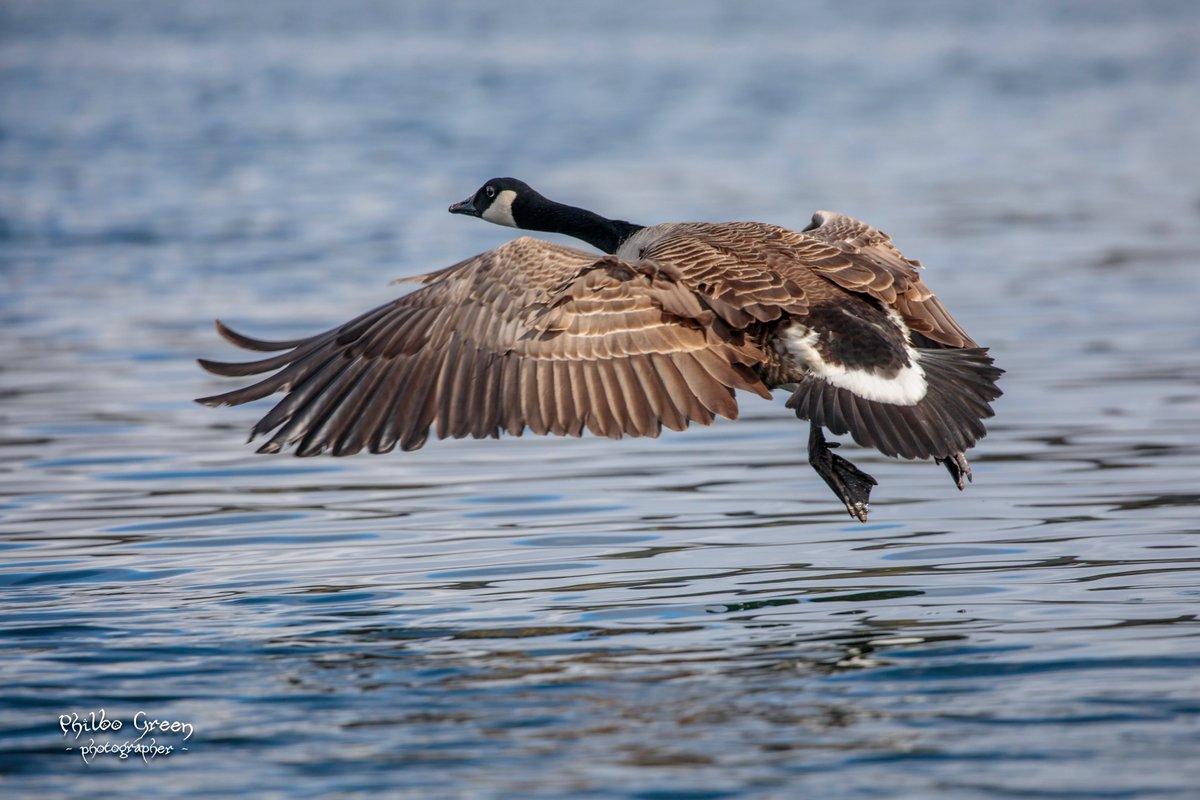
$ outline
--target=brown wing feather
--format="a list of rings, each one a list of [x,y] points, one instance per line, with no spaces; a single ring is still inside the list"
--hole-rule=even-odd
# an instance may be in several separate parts
[[[713,324],[713,311],[674,273],[648,262],[630,263],[524,237],[420,279],[426,286],[323,334],[290,342],[260,342],[220,328],[230,341],[253,350],[289,349],[286,354],[241,365],[201,361],[210,372],[238,376],[279,371],[254,385],[199,400],[209,405],[238,405],[281,390],[290,393],[255,426],[254,435],[276,432],[260,449],[273,452],[296,443],[302,456],[328,451],[344,456],[366,447],[374,452],[421,447],[432,426],[438,437],[497,436],[501,430],[578,435],[585,429],[612,437],[657,435],[664,423],[677,430],[691,421],[710,423],[715,412],[733,418],[737,413],[734,388],[771,396],[750,366],[764,355],[738,331]],[[730,301],[750,317],[760,313],[784,291],[779,280],[751,276],[748,270],[740,285],[753,285],[760,301]]]
[[[784,229],[758,223],[735,223],[677,223],[660,227],[666,234],[652,239],[640,254],[642,258],[662,265],[664,270],[678,275],[677,280],[704,298],[704,303],[726,323],[736,329],[742,329],[756,322],[772,322],[783,314],[802,315],[808,308],[802,285],[795,281],[792,273],[797,257],[794,247],[781,235],[789,233]]]
[[[920,262],[905,257],[892,243],[888,235],[856,219],[835,212],[819,211],[813,216],[812,224],[800,235],[830,246],[843,255],[842,259],[828,258],[812,264],[814,270],[845,289],[867,294],[896,309],[910,329],[918,332],[939,343],[953,347],[976,347],[976,343],[957,323],[919,276]]]
[[[818,212],[811,227],[802,234],[762,222],[678,223],[659,227],[663,234],[652,237],[640,255],[679,275],[679,283],[692,289],[721,320],[737,330],[759,322],[770,322],[785,314],[802,318],[813,304],[827,299],[829,283],[853,292],[866,294],[897,310],[911,329],[951,347],[975,346],[973,342],[919,277],[919,263],[903,257],[887,235],[855,219],[830,212]],[[814,284],[814,276],[823,279]]]

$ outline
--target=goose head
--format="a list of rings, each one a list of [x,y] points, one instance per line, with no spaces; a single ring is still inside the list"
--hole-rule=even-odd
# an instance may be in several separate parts
[[[449,207],[450,213],[474,216],[496,224],[517,228],[533,228],[534,218],[539,208],[548,201],[524,182],[514,178],[493,178],[480,187],[472,196]],[[527,224],[521,224],[518,220],[519,215]]]
[[[477,217],[496,224],[520,229],[558,233],[581,239],[607,253],[615,253],[622,243],[644,227],[621,220],[608,219],[588,210],[562,204],[547,199],[522,181],[514,178],[493,178],[482,185],[471,197],[449,207],[449,212]]]

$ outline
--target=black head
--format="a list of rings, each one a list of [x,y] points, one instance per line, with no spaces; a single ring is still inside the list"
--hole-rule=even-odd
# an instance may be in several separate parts
[[[472,197],[449,207],[449,212],[474,216],[496,224],[522,229],[558,233],[581,239],[607,253],[615,253],[622,243],[643,227],[619,220],[611,220],[587,210],[550,201],[523,182],[513,178],[496,178],[486,182]]]
[[[513,227],[520,227],[514,217],[515,207],[529,201],[542,198],[524,182],[514,178],[495,178],[488,181],[476,191],[473,196],[461,202],[451,205],[448,210],[453,213],[475,216],[493,223]]]

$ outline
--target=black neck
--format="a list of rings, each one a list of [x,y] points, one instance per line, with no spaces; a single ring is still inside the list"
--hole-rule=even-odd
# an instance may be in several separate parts
[[[565,234],[584,241],[606,253],[615,253],[622,243],[644,227],[620,220],[611,220],[584,209],[557,203],[540,197],[536,203],[529,203],[514,209],[515,220],[520,228]]]

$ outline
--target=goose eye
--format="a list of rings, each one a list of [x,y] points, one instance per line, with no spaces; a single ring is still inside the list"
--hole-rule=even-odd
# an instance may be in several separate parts
[[[496,194],[495,188],[491,186],[487,186],[485,189],[485,193],[488,198],[494,198]]]

